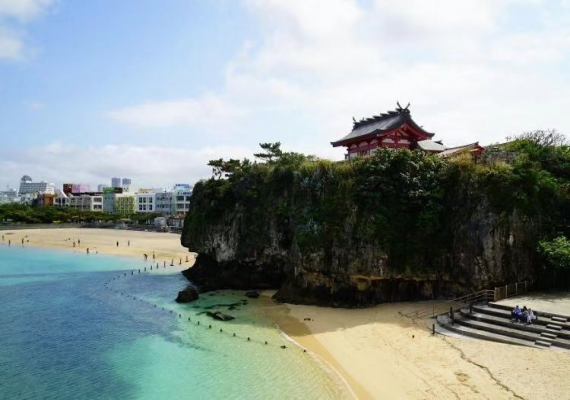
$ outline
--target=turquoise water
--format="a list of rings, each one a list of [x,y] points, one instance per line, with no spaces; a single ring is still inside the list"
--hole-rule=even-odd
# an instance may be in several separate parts
[[[124,399],[311,398],[315,399],[348,397],[348,393],[338,379],[310,356],[289,342],[262,313],[253,300],[246,299],[242,292],[222,292],[204,296],[196,303],[177,305],[172,298],[187,283],[179,272],[163,269],[137,273],[151,264],[127,258],[0,246],[0,399]],[[230,322],[214,321],[202,313],[208,310],[221,310],[238,318]]]

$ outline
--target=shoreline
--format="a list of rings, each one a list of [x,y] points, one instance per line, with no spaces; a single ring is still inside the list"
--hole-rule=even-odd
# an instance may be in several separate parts
[[[86,254],[88,247],[92,256],[99,254],[143,258],[146,253],[150,262],[154,251],[156,261],[178,264],[181,259],[183,265],[193,264],[195,253],[190,252],[180,244],[180,240],[173,240],[174,237],[179,238],[179,234],[175,236],[161,232],[155,232],[128,230],[121,230],[101,228],[40,228],[9,230],[0,230],[0,236],[4,236],[4,240],[1,244],[7,246],[10,239],[12,247],[23,247],[48,248]]]
[[[260,311],[266,315],[289,340],[308,351],[313,360],[329,373],[354,396],[360,399],[378,398],[387,399],[523,398],[528,399],[567,398],[570,388],[567,373],[570,369],[570,354],[526,347],[515,348],[511,345],[436,335],[432,336],[424,321],[412,320],[401,315],[423,307],[433,302],[387,303],[364,309],[345,309],[274,303],[270,298],[272,291],[262,291],[263,301],[259,303]],[[186,269],[194,263],[194,255],[181,245],[177,237],[170,234],[138,231],[99,229],[57,228],[56,229],[6,230],[0,231],[0,235],[5,235],[5,246],[9,236],[13,246],[20,247],[22,238],[27,236],[24,247],[47,248],[85,254],[87,247],[106,255],[143,258],[143,252],[150,256],[155,252],[157,261],[183,260],[180,266]],[[71,239],[81,239],[81,246],[73,247]],[[525,377],[532,378],[527,385],[519,384]],[[190,262],[184,262],[187,255]]]
[[[342,383],[349,394],[355,399],[372,399],[373,397],[351,376],[344,369],[338,362],[317,339],[312,336],[307,326],[300,321],[283,313],[284,310],[288,310],[289,304],[272,304],[271,296],[275,293],[275,290],[263,290],[260,295],[264,297],[267,304],[263,305],[263,310],[266,316],[273,321],[276,327],[286,339],[290,341],[296,346],[307,351],[314,359],[327,373],[331,374]],[[301,330],[306,336],[298,335]]]

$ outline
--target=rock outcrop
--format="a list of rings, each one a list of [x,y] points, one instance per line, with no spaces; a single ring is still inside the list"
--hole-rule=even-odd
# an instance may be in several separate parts
[[[196,300],[200,297],[199,296],[197,289],[192,285],[188,285],[185,289],[179,292],[177,298],[174,300],[179,303],[188,303]]]
[[[415,200],[421,188],[402,188],[402,199],[410,204],[400,207],[397,202],[400,188],[395,184],[393,198],[363,199],[359,193],[347,195],[340,191],[343,182],[328,190],[322,172],[305,178],[292,178],[279,188],[260,182],[241,184],[238,194],[223,203],[197,185],[193,197],[193,207],[186,220],[181,244],[198,254],[195,265],[183,273],[201,292],[217,289],[278,289],[274,299],[285,302],[340,307],[365,307],[384,302],[430,299],[458,296],[478,290],[535,278],[538,274],[536,247],[544,228],[538,213],[529,217],[516,209],[500,210],[493,206],[483,187],[469,181],[461,181],[441,195],[437,186],[443,187],[449,183],[434,183],[436,195]],[[388,226],[398,229],[397,234],[384,236],[383,224],[393,213],[409,219],[410,229],[395,219]],[[378,176],[371,173],[369,180],[356,181],[372,196],[384,188],[383,182],[376,188],[368,182]],[[435,202],[441,202],[438,214],[430,220],[424,208]],[[255,200],[242,201],[252,186],[258,191]],[[423,229],[424,219],[426,224],[437,222],[438,229]],[[215,215],[205,223],[204,215]],[[376,211],[385,205],[389,210]]]

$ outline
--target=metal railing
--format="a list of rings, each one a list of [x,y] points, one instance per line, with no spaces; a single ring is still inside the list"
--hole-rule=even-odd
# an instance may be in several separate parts
[[[454,310],[458,310],[472,304],[488,303],[490,301],[494,301],[495,297],[495,290],[482,290],[470,294],[427,307],[405,314],[404,316],[412,318],[433,318],[437,316],[450,311],[450,309]]]
[[[455,311],[473,304],[487,303],[491,301],[496,301],[522,294],[526,293],[530,290],[532,281],[524,281],[499,287],[497,287],[493,290],[483,290],[437,304],[419,309],[403,315],[412,318],[434,318],[439,315],[447,313],[451,310]]]
[[[531,282],[527,281],[522,281],[524,282],[520,282],[503,286],[495,287],[495,301],[504,299],[522,294],[527,293],[531,286]]]

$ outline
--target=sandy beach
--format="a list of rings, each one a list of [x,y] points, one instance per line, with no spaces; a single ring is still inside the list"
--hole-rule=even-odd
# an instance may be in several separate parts
[[[168,233],[105,229],[79,228],[59,229],[33,229],[0,231],[0,235],[5,237],[2,244],[6,245],[10,239],[12,246],[22,246],[22,239],[24,239],[24,246],[51,248],[81,253],[85,253],[88,247],[91,254],[102,254],[128,256],[143,258],[146,253],[151,261],[153,252],[157,260],[170,262],[174,260],[176,265],[182,258],[183,264],[188,256],[189,262],[193,262],[193,254],[180,244],[180,235]]]
[[[425,303],[389,303],[368,309],[352,310],[293,305],[277,305],[268,311],[284,331],[296,341],[325,360],[344,377],[359,398],[410,399],[570,399],[570,381],[567,376],[570,369],[570,352],[564,352],[507,345],[471,339],[432,335],[425,321],[414,321],[399,314],[425,307]]]
[[[373,308],[352,310],[281,304],[265,301],[265,311],[287,335],[328,364],[341,375],[358,398],[411,399],[570,399],[570,352],[535,349],[438,335],[432,336],[425,321],[415,321],[399,314],[425,307],[426,303],[397,303],[381,305]],[[143,258],[144,252],[151,257],[154,250],[157,260],[185,260],[187,255],[192,263],[194,255],[180,245],[180,235],[163,233],[100,229],[37,229],[29,230],[0,231],[0,235],[4,235],[4,246],[10,239],[13,246],[20,246],[23,237],[25,246],[45,247],[85,253],[87,247],[93,252]],[[272,292],[266,291],[263,296],[270,296]]]

